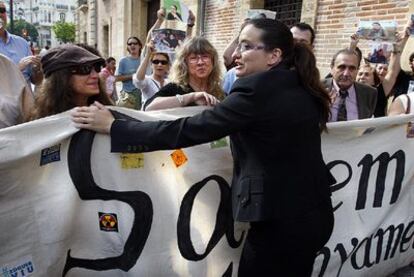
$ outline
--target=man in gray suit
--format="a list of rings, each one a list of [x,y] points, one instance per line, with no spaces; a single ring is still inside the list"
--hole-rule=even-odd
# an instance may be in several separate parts
[[[331,63],[331,71],[332,77],[324,80],[325,87],[331,92],[332,103],[331,108],[331,116],[330,121],[342,121],[362,119],[372,117],[375,109],[377,98],[377,93],[376,89],[369,86],[358,83],[355,81],[358,70],[358,57],[355,51],[347,49],[342,49],[333,56]]]

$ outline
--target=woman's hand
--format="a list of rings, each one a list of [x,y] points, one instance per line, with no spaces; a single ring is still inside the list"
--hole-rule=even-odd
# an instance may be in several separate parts
[[[161,20],[162,21],[164,20],[166,15],[166,11],[165,8],[160,8],[157,12],[157,19]]]
[[[114,120],[115,120],[111,113],[105,106],[100,103],[95,101],[95,103],[89,107],[83,106],[85,107],[77,107],[72,110],[71,113],[72,120],[77,128],[86,129],[94,131],[100,133],[109,134],[111,126]]]
[[[360,39],[360,37],[357,33],[350,35],[350,49],[354,51],[356,50],[354,49],[356,49]]]
[[[154,40],[151,40],[147,43],[146,48],[148,57],[149,56],[154,52],[155,52],[155,47]]]
[[[195,22],[196,19],[194,14],[190,9],[189,12],[187,23],[187,24],[191,25],[196,23]]]
[[[22,71],[26,69],[29,65],[32,65],[32,69],[38,71],[42,69],[41,59],[40,56],[28,56],[23,58],[22,58],[18,64],[19,69]]]
[[[188,94],[190,102],[189,100],[185,105],[187,105],[191,103],[196,103],[194,104],[199,105],[214,106],[220,102],[217,98],[210,94],[206,92],[193,92],[189,94]]]

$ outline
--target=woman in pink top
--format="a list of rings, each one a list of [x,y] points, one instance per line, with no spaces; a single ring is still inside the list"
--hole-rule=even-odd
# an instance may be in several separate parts
[[[118,99],[115,87],[115,78],[114,74],[116,69],[116,61],[113,57],[109,57],[106,61],[106,65],[101,71],[99,75],[100,78],[105,85],[106,89],[106,92],[111,99],[115,101]]]

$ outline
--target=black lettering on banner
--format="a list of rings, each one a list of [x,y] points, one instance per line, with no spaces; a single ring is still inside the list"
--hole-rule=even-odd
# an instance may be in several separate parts
[[[327,164],[327,168],[330,170],[334,167],[340,165],[344,165],[348,171],[348,177],[344,181],[339,183],[331,186],[331,191],[332,193],[341,189],[346,186],[351,179],[352,175],[352,169],[350,165],[346,162],[341,160],[335,160],[333,161],[332,161]],[[333,207],[333,211],[336,211],[343,203],[341,200],[337,205]]]
[[[381,257],[382,253],[382,249],[384,234],[388,233],[388,238],[387,245],[385,253],[384,260],[386,260],[389,258],[393,258],[398,247],[404,228],[404,224],[400,223],[396,228],[394,225],[390,225],[385,231],[381,228],[377,231],[375,235],[378,239],[377,252],[377,261],[379,261]],[[395,241],[394,240],[396,229],[398,232]],[[394,241],[394,246],[392,246],[393,242]]]
[[[364,209],[366,204],[367,198],[368,183],[372,165],[379,161],[379,164],[376,181],[374,198],[373,207],[381,207],[385,186],[385,181],[389,162],[393,159],[397,160],[396,161],[396,166],[394,182],[390,203],[391,204],[395,203],[399,196],[401,190],[405,169],[405,153],[401,150],[399,150],[391,156],[386,152],[382,153],[374,160],[372,155],[368,154],[358,163],[358,166],[362,166],[362,171],[359,182],[358,195],[355,209],[358,210]]]
[[[340,276],[342,268],[345,262],[350,258],[350,263],[353,269],[357,270],[361,270],[365,268],[369,268],[383,261],[394,258],[394,257],[398,249],[400,254],[406,252],[410,247],[414,248],[412,240],[414,236],[414,221],[410,221],[406,226],[403,222],[395,226],[390,224],[386,229],[380,228],[374,233],[360,240],[353,236],[350,241],[352,247],[351,251],[347,252],[343,243],[337,243],[333,251],[338,253],[342,264],[339,267],[335,266],[338,270],[336,276]],[[318,276],[321,277],[325,276],[325,272],[332,257],[331,249],[326,246],[319,251],[317,256],[323,256],[322,264]],[[383,256],[382,249],[386,249]],[[387,233],[386,240],[384,238]],[[372,243],[376,240],[376,243]],[[359,275],[356,272],[355,275]],[[372,256],[372,261],[370,260]]]
[[[413,221],[409,223],[408,226],[404,232],[401,239],[400,248],[400,252],[403,253],[407,251],[409,249],[410,245],[409,244],[407,248],[404,248],[404,244],[409,243],[410,243],[414,235],[414,232],[412,232],[407,238],[407,234],[409,230],[410,230],[413,225],[414,227],[414,221]],[[414,242],[412,247],[413,249],[414,247]]]
[[[98,271],[117,269],[128,271],[135,265],[143,249],[149,234],[152,225],[153,209],[150,197],[145,193],[141,191],[129,191],[121,192],[103,189],[96,184],[92,174],[90,158],[91,158],[91,151],[95,133],[87,130],[81,130],[72,137],[68,152],[68,165],[71,178],[82,200],[116,200],[127,203],[133,210],[135,215],[130,234],[127,239],[122,253],[118,256],[98,259],[82,259],[71,256],[69,248],[67,255],[66,262],[63,272],[63,277],[71,269],[76,267],[81,268]]]
[[[353,268],[358,269],[368,268],[372,267],[375,263],[370,261],[370,253],[372,242],[372,235],[366,238],[365,238],[360,242],[359,243],[357,238],[353,238],[351,241],[352,245],[354,246],[354,250],[351,257],[351,264]],[[361,247],[362,248],[364,252],[362,256],[363,256],[363,260],[362,265],[359,266],[357,261],[358,255],[358,251]],[[362,247],[365,245],[364,249]]]
[[[212,175],[193,185],[185,195],[180,206],[180,211],[177,224],[177,231],[178,245],[181,255],[188,260],[197,261],[204,259],[211,251],[219,241],[224,234],[226,234],[227,241],[232,248],[236,248],[240,246],[243,240],[245,231],[243,231],[239,240],[234,239],[234,222],[232,218],[231,207],[231,191],[229,186],[225,179],[216,175]],[[220,201],[213,233],[207,245],[205,252],[201,254],[196,253],[190,237],[190,225],[191,213],[195,198],[199,191],[211,180],[217,182],[220,190]],[[223,276],[232,276],[232,262],[230,268],[229,266]]]
[[[233,265],[232,261],[226,270],[223,274],[222,277],[231,277],[232,275]]]
[[[322,265],[321,266],[318,277],[322,277],[326,270],[331,256],[330,250],[329,248],[325,246],[318,252],[317,256],[322,255],[323,255]]]

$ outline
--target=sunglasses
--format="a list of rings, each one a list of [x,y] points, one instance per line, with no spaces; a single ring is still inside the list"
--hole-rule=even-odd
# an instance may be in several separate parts
[[[96,64],[86,65],[82,65],[72,68],[72,74],[83,75],[89,75],[92,71],[93,70],[98,73],[100,72],[102,67],[102,63],[94,63]]]
[[[129,46],[136,45],[140,44],[137,42],[131,42],[126,44]]]
[[[6,8],[2,7],[0,7],[0,13],[6,13]]]
[[[168,61],[166,60],[152,60],[152,62],[151,60],[152,64],[158,64],[167,65],[168,63]]]

